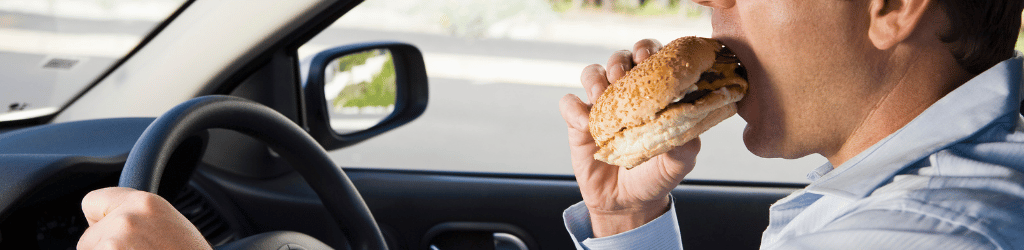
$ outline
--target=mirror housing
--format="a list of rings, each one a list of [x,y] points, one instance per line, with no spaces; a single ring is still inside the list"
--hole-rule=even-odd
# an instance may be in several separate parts
[[[421,52],[413,45],[397,42],[370,42],[336,47],[317,53],[310,62],[306,80],[303,84],[304,116],[304,123],[309,134],[327,150],[331,150],[346,147],[381,134],[405,124],[417,118],[425,111],[428,98],[428,84],[425,66]],[[385,49],[389,50],[394,63],[395,77],[395,99],[394,110],[377,124],[366,129],[340,134],[332,128],[328,105],[324,90],[326,83],[325,71],[332,61],[340,57],[375,49]]]

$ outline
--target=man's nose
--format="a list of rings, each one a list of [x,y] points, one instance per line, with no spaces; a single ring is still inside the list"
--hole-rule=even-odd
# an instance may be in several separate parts
[[[694,2],[698,4],[710,7],[717,9],[726,9],[734,6],[736,1],[737,0],[691,0]]]

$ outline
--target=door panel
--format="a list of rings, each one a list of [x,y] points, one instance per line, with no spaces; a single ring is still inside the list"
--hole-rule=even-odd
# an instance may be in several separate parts
[[[436,172],[354,169],[346,169],[379,223],[400,245],[399,249],[421,249],[426,246],[424,236],[428,230],[439,224],[453,222],[471,222],[505,224],[521,228],[524,233],[519,237],[535,240],[540,249],[573,249],[573,243],[564,227],[561,215],[564,209],[582,199],[572,176],[544,176],[497,174],[475,174]],[[725,186],[683,184],[673,190],[683,241],[687,249],[756,249],[759,245],[761,233],[768,225],[768,206],[797,189],[792,187],[757,187],[733,185]]]

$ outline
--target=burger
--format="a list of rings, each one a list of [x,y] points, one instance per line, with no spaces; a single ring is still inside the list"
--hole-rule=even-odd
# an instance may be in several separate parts
[[[590,113],[589,131],[600,148],[594,155],[595,159],[630,169],[660,154],[664,153],[693,139],[708,129],[736,113],[736,102],[743,98],[748,87],[745,70],[732,52],[717,40],[697,37],[682,37],[671,42],[659,51],[627,72],[625,76],[613,83],[596,101]]]

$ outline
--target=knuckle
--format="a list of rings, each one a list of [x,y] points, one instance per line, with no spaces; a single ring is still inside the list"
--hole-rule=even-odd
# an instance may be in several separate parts
[[[640,51],[644,50],[648,51],[652,53],[657,51],[662,47],[661,43],[654,39],[644,39],[639,41],[634,44],[634,50],[636,51]]]
[[[129,249],[123,244],[123,242],[117,238],[107,238],[102,240],[97,244],[96,249],[111,250]]]
[[[618,50],[620,51],[616,51],[613,55],[613,58],[618,59],[631,58],[632,56],[632,52],[629,50]]]
[[[595,81],[600,81],[596,79],[598,79],[605,74],[604,67],[599,64],[593,64],[584,68],[581,74],[581,81],[585,83]]]
[[[147,192],[138,191],[131,194],[130,200],[139,211],[146,214],[156,212],[161,206],[165,201],[160,197],[158,195]]]
[[[124,230],[120,232],[132,232],[137,229],[142,222],[138,221],[142,218],[135,214],[123,214],[115,218],[115,224],[120,228]]]
[[[88,246],[85,240],[79,240],[76,245],[75,249],[91,249],[93,248],[89,248],[89,244]]]
[[[654,42],[651,40],[653,39],[643,39],[638,41],[634,44],[634,48],[641,48],[650,47],[654,45]]]

